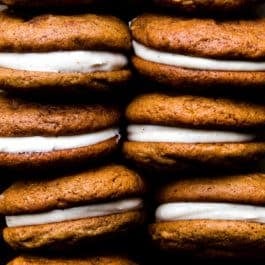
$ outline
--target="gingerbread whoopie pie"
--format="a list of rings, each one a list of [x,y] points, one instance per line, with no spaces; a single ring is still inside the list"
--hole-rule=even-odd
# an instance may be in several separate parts
[[[132,60],[133,64],[138,72],[142,75],[156,82],[164,84],[175,89],[179,89],[188,87],[194,90],[213,87],[227,89],[227,87],[234,88],[263,88],[265,83],[265,46],[263,40],[265,22],[265,18],[259,18],[251,20],[224,20],[220,21],[212,19],[194,18],[184,18],[173,16],[149,14],[144,14],[134,19],[131,23],[131,30],[133,38],[133,44],[135,55]]]
[[[128,62],[126,55],[130,50],[131,44],[129,31],[127,25],[118,18],[111,16],[90,14],[74,15],[61,15],[49,14],[30,17],[15,13],[5,11],[0,13],[0,81],[1,89],[22,92],[42,92],[47,93],[48,91],[57,92],[73,90],[80,91],[107,91],[111,88],[125,84],[131,78],[131,73],[127,66]]]
[[[120,256],[99,256],[84,258],[83,257],[79,258],[53,258],[47,257],[27,256],[19,256],[8,263],[7,265],[42,265],[46,264],[53,265],[70,265],[74,264],[79,265],[136,265],[136,263],[132,261],[127,258]]]
[[[139,95],[127,106],[126,115],[129,124],[127,129],[128,135],[123,147],[123,151],[126,157],[131,160],[139,166],[151,169],[155,168],[164,170],[201,169],[207,169],[213,167],[236,167],[242,167],[257,160],[264,158],[265,152],[264,130],[265,122],[265,106],[261,104],[225,98],[202,97],[198,96],[155,93]]]
[[[87,162],[98,159],[111,153],[117,149],[120,137],[118,126],[119,126],[120,114],[119,110],[115,107],[107,104],[91,103],[87,104],[75,103],[52,103],[27,101],[6,95],[5,93],[0,93],[0,168],[21,169],[30,168],[66,166],[72,164],[76,164],[80,162]]]
[[[220,12],[239,11],[253,6],[257,3],[263,1],[249,0],[153,0],[155,4],[156,4],[163,7],[168,7],[187,12],[195,12],[216,11]]]
[[[217,176],[199,176],[179,179],[162,186],[158,192],[158,200],[159,206],[156,211],[156,222],[150,226],[150,232],[154,241],[161,249],[177,253],[204,258],[255,258],[253,259],[265,258],[265,195],[264,191],[265,183],[265,177],[264,173],[246,173],[248,174]]]
[[[28,249],[51,248],[76,244],[85,240],[92,242],[107,237],[111,237],[134,228],[143,222],[144,218],[142,197],[145,191],[145,186],[143,181],[139,175],[133,171],[121,165],[109,165],[53,179],[33,180],[25,180],[14,183],[0,195],[0,213],[6,216],[6,220],[7,228],[5,228],[3,234],[5,242],[15,249]]]

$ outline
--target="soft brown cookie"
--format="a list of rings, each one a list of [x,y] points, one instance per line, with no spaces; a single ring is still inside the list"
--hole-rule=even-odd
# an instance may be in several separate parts
[[[264,157],[265,153],[265,146],[263,133],[264,129],[264,125],[265,109],[263,105],[256,104],[243,101],[220,98],[215,98],[185,95],[175,95],[154,93],[137,96],[128,106],[126,112],[126,116],[129,123],[128,130],[128,140],[124,143],[123,150],[125,156],[133,161],[140,166],[148,168],[153,168],[171,170],[177,170],[209,167],[213,166],[226,167],[242,167],[243,162],[253,162]],[[252,137],[244,137],[253,133]]]
[[[118,145],[119,134],[118,129],[120,114],[117,108],[106,104],[68,104],[64,103],[58,104],[40,103],[12,98],[1,92],[0,97],[0,105],[1,115],[0,122],[1,126],[0,133],[0,166],[14,168],[34,167],[55,166],[60,164],[65,166],[69,163],[82,162],[101,157],[110,153],[115,150]]]
[[[186,19],[178,17],[161,15],[145,14],[134,19],[131,24],[131,30],[134,42],[133,43],[135,54],[133,58],[133,63],[138,72],[152,80],[172,87],[178,89],[185,87],[192,87],[193,89],[207,87],[237,86],[244,87],[263,87],[265,76],[264,60],[265,56],[265,48],[264,43],[260,41],[265,23],[265,19],[241,20],[230,20],[220,21],[212,19]]]
[[[25,249],[52,248],[66,246],[72,246],[83,241],[91,242],[93,240],[100,240],[111,237],[113,238],[123,232],[134,229],[144,222],[144,214],[140,211],[129,211],[124,213],[110,214],[108,216],[96,217],[75,220],[35,226],[26,226],[7,228],[4,231],[4,238],[8,245],[15,249]]]
[[[257,259],[264,258],[265,243],[265,220],[264,216],[265,210],[264,205],[265,199],[263,189],[265,182],[264,173],[250,173],[238,175],[220,175],[196,176],[175,180],[158,190],[157,198],[160,204],[156,212],[156,222],[150,226],[150,232],[153,239],[162,249],[193,256],[207,258],[205,257],[252,258]]]
[[[124,257],[116,256],[99,256],[84,258],[59,258],[49,257],[27,256],[19,256],[8,263],[8,265],[43,265],[47,264],[52,265],[69,265],[73,264],[84,265],[137,265],[134,262]]]
[[[148,94],[144,94],[137,97],[130,103],[126,110],[126,117],[131,123],[146,124],[153,124],[169,126],[173,126],[205,128],[214,128],[225,129],[223,128],[243,129],[254,128],[259,129],[265,127],[265,106],[248,102],[223,98],[217,98],[187,95],[178,95],[162,93],[152,93]]]
[[[130,50],[131,45],[128,27],[120,20],[117,17],[91,14],[66,16],[60,15],[42,15],[30,18],[17,15],[10,12],[1,12],[0,17],[0,50],[2,61],[0,59],[0,80],[1,88],[14,91],[43,91],[61,90],[66,91],[75,89],[103,91],[126,83],[131,78],[131,73],[128,69],[127,65],[128,61],[126,55]]]
[[[175,8],[184,11],[189,12],[204,11],[217,11],[221,12],[234,11],[240,11],[241,9],[245,9],[249,7],[258,1],[248,0],[154,0],[155,3],[161,6],[163,6]]]
[[[182,90],[184,88],[189,88],[195,91],[197,87],[199,91],[203,89],[212,89],[215,84],[220,89],[226,91],[232,87],[236,89],[240,89],[244,88],[248,91],[251,87],[254,88],[264,88],[265,72],[261,71],[255,72],[236,72],[197,70],[166,65],[167,64],[160,64],[149,61],[144,60],[138,57],[134,56],[132,59],[132,61],[139,74],[148,78],[154,81],[173,88]]]
[[[215,258],[233,258],[238,259],[251,258],[255,260],[258,259],[264,259],[264,252],[265,246],[264,242],[265,234],[265,225],[252,222],[228,221],[202,220],[194,220],[186,221],[162,222],[156,224],[150,225],[150,231],[153,239],[160,248],[167,251],[179,253],[185,255],[199,257],[204,259]]]
[[[255,164],[255,161],[265,158],[264,157],[265,142],[241,143],[199,144],[164,143],[154,142],[146,142],[126,141],[123,146],[123,152],[126,158],[132,161],[138,166],[149,170],[154,169],[164,171],[184,171],[182,170],[192,171],[196,170],[203,171],[216,168],[228,169],[231,168],[238,169],[250,166],[251,163]]]
[[[67,245],[77,243],[83,240],[93,240],[107,236],[114,235],[120,232],[126,231],[142,223],[144,218],[142,207],[143,206],[141,198],[146,189],[143,181],[139,175],[123,166],[119,165],[109,165],[85,172],[54,179],[21,181],[13,184],[5,191],[0,195],[0,213],[7,216],[6,219],[8,227],[4,229],[4,239],[10,246],[16,249],[31,249],[60,246],[63,243]]]
[[[265,193],[263,191],[265,184],[265,173],[247,173],[245,174],[232,175],[200,176],[194,176],[186,178],[180,178],[163,186],[158,192],[157,199],[159,203],[176,202],[176,201],[185,202],[205,202],[209,201],[216,202],[226,202],[242,204],[263,205],[265,200]]]

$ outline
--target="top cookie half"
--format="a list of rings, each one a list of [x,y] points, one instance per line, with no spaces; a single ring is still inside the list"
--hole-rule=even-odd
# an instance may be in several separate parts
[[[15,15],[8,11],[0,13],[0,84],[2,89],[29,91],[43,89],[84,88],[90,90],[105,90],[111,87],[123,84],[130,78],[131,74],[127,67],[128,61],[126,55],[130,50],[130,36],[128,28],[122,21],[115,17],[102,15],[89,14],[65,16],[63,15],[52,15],[48,14],[34,17],[28,17],[21,15]]]

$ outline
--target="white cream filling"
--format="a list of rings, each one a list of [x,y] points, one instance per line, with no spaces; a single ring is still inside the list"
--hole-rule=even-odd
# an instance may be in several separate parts
[[[184,55],[167,52],[164,52],[157,50],[149,48],[133,40],[133,47],[136,55],[141,58],[145,60],[157,63],[179,67],[184,68],[197,69],[202,70],[225,71],[265,71],[265,62],[245,61],[221,60],[203,58]]]
[[[265,207],[245,205],[229,203],[199,203],[193,202],[187,203],[183,203],[171,203],[163,204],[157,208],[156,213],[156,219],[159,221],[165,221],[188,220],[200,220],[204,219],[209,220],[224,220],[247,221],[262,223],[265,223]]]
[[[63,150],[88,146],[93,145],[118,136],[118,140],[120,136],[119,133],[119,129],[115,128],[105,130],[86,134],[81,135],[71,136],[45,137],[40,136],[26,137],[0,137],[0,152],[10,153],[39,152],[49,152],[59,150]]]
[[[8,7],[5,5],[0,4],[0,11],[3,11],[7,9]]]
[[[58,51],[56,52],[28,53],[0,53],[0,67],[13,69],[18,70],[32,71],[49,72],[59,73],[64,72],[70,72],[87,73],[101,71],[112,71],[121,69],[128,64],[128,60],[126,56],[122,54],[108,52],[102,51]]]
[[[133,199],[129,199],[121,200],[113,202],[83,206],[60,210],[54,210],[47,212],[36,214],[32,214],[13,216],[6,216],[6,223],[8,227],[16,227],[38,225],[61,222],[75,220],[83,219],[87,218],[104,216],[109,215],[121,213],[142,208],[143,204],[142,200],[138,198]]]
[[[221,131],[204,130],[183,128],[179,128],[163,126],[147,125],[128,125],[127,130],[128,135],[127,137],[129,141],[144,142],[163,142],[186,143],[203,143],[242,142],[246,142],[254,140],[257,137],[254,135],[235,132]]]

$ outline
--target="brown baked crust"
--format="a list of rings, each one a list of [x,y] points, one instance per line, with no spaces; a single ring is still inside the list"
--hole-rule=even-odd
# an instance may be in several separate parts
[[[87,92],[91,91],[100,92],[110,91],[117,87],[121,87],[126,84],[132,77],[131,70],[127,69],[105,72],[81,73],[56,73],[40,72],[16,70],[7,68],[0,68],[0,84],[2,89],[14,92],[41,92],[50,93],[69,92],[73,93],[78,92]]]
[[[89,104],[57,104],[39,103],[30,101],[26,101],[18,98],[11,97],[1,92],[0,97],[0,110],[1,114],[0,121],[0,137],[7,137],[32,136],[57,136],[76,135],[103,130],[107,128],[118,126],[120,116],[119,110],[113,106],[95,103]]]
[[[0,197],[0,213],[4,215],[14,215],[52,210],[52,209],[69,208],[75,205],[80,205],[125,198],[138,197],[142,195],[145,191],[145,186],[143,181],[137,173],[121,165],[109,165],[93,169],[83,172],[54,179],[19,181],[11,185],[8,189],[4,191]]]
[[[64,257],[58,258],[59,257],[53,258],[49,257],[29,256],[21,256],[17,257],[8,263],[7,265],[70,265],[74,264],[81,265],[137,265],[134,262],[124,257],[120,256],[105,256],[101,255],[103,256],[95,256],[84,258],[62,258]]]
[[[265,19],[247,20],[242,20],[218,21],[211,19],[185,19],[172,16],[149,14],[144,14],[132,21],[131,29],[133,38],[139,42],[149,47],[159,50],[202,57],[225,59],[239,59],[260,60],[265,58],[265,44],[259,39],[263,34],[263,30],[265,26]]]
[[[172,7],[189,12],[206,10],[209,11],[222,11],[220,12],[233,11],[240,10],[243,8],[247,8],[251,5],[255,3],[257,1],[247,0],[187,0],[154,0],[155,3],[161,6],[165,6]]]
[[[123,152],[126,158],[132,161],[138,165],[150,169],[157,169],[165,171],[173,171],[199,169],[202,167],[205,171],[205,165],[209,168],[213,167],[224,168],[243,168],[247,162],[253,162],[264,158],[265,152],[265,142],[257,143],[235,143],[213,144],[192,144],[170,143],[163,143],[129,142],[128,141],[123,144]]]
[[[0,152],[0,168],[5,169],[17,170],[34,169],[45,169],[57,167],[68,167],[85,163],[95,162],[96,159],[102,158],[112,153],[117,150],[118,146],[118,138],[116,137],[97,144],[79,148],[62,150],[54,151],[50,152],[36,153],[6,153]]]
[[[50,14],[37,16],[32,18],[24,18],[12,13],[2,12],[0,15],[0,50],[14,52],[42,52],[62,50],[97,50],[120,51],[129,51],[131,46],[129,30],[126,24],[116,17],[110,16],[90,14],[76,15],[67,16]]]
[[[265,120],[265,106],[261,104],[257,104],[244,101],[222,98],[207,97],[188,95],[174,95],[163,93],[151,93],[149,94],[144,94],[137,97],[131,102],[126,111],[126,118],[130,123],[139,124],[155,124],[169,126],[177,126],[211,128],[229,129],[244,128],[264,128]]]
[[[231,88],[235,89],[242,88],[248,90],[252,88],[258,88],[263,89],[265,81],[265,72],[253,72],[219,71],[213,71],[199,70],[183,68],[161,64],[156,63],[144,60],[138,57],[134,56],[132,59],[132,63],[139,74],[155,82],[160,83],[178,91],[185,91],[185,88],[192,88],[194,91],[202,89],[212,89],[216,90],[218,88],[226,91]]]
[[[252,174],[230,175],[219,176],[215,174],[211,176],[207,176],[191,177],[174,181],[163,186],[158,192],[157,197],[159,203],[174,202],[229,202],[231,203],[263,205],[265,204],[265,193],[262,191],[265,190],[265,173],[250,173]]]
[[[126,231],[140,224],[144,221],[144,215],[142,211],[129,211],[129,212],[106,216],[100,217],[90,218],[73,221],[64,222],[42,225],[21,227],[9,228],[4,228],[3,234],[5,242],[14,249],[33,249],[66,245],[71,245],[83,240],[91,240],[108,235],[114,235],[118,233]]]
[[[237,221],[196,220],[185,221],[159,222],[150,226],[150,233],[154,242],[162,249],[176,252],[185,253],[193,256],[206,257],[220,257],[252,257],[259,258],[264,257],[265,241],[265,225],[260,223]]]
[[[60,257],[62,258],[55,257],[57,258],[34,256],[21,256],[17,257],[8,263],[7,265],[70,265],[74,264],[83,265],[136,265],[136,263],[124,257],[120,256],[105,256],[101,255],[103,256],[95,256],[84,258],[66,258]]]

